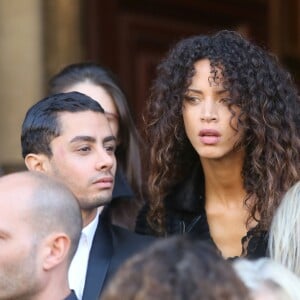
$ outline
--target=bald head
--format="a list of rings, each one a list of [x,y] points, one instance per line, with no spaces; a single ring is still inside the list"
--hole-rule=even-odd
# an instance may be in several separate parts
[[[53,232],[64,232],[70,237],[71,243],[70,251],[69,255],[71,260],[76,250],[82,227],[82,220],[79,206],[73,194],[61,183],[39,172],[20,172],[0,177],[0,216],[5,213],[9,214],[13,217],[19,218],[31,227],[34,237],[41,238]]]
[[[70,292],[67,275],[69,266],[77,247],[81,232],[82,224],[80,209],[76,199],[73,195],[65,186],[41,173],[27,172],[20,172],[0,177],[0,295],[0,299],[64,299]]]

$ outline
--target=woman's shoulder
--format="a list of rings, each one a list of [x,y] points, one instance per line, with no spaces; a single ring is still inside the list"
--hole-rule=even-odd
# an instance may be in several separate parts
[[[181,234],[194,231],[196,227],[198,231],[199,224],[202,224],[205,216],[200,212],[188,212],[174,209],[166,207],[165,216],[166,235]],[[150,225],[147,219],[147,215],[149,211],[149,204],[145,204],[143,208],[140,211],[137,217],[136,221],[135,232],[140,234],[151,235],[158,235],[154,229]]]
[[[147,220],[147,215],[149,211],[150,208],[148,203],[146,203],[141,209],[138,214],[136,219],[135,232],[139,234],[148,235],[157,235],[150,225]]]
[[[197,219],[200,214],[203,214],[204,208],[204,182],[202,172],[197,164],[186,178],[174,186],[169,193],[164,199],[164,207],[166,230],[166,234],[169,235],[185,232]],[[150,209],[149,202],[139,212],[136,222],[136,232],[144,234],[155,234],[155,231],[152,229],[147,220],[147,215]]]
[[[267,256],[267,252],[268,240],[269,235],[267,231],[260,230],[257,226],[248,231],[246,235],[242,238],[243,252],[243,256],[244,256],[250,259],[256,259],[258,258]]]
[[[115,175],[115,182],[112,197],[113,199],[124,198],[132,198],[134,197],[134,193],[121,167],[117,167]]]

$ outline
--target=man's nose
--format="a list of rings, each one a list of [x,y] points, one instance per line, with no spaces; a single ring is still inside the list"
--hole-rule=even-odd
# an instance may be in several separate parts
[[[115,155],[111,153],[108,153],[105,149],[99,153],[96,164],[96,169],[99,170],[109,170],[114,166],[115,162]]]

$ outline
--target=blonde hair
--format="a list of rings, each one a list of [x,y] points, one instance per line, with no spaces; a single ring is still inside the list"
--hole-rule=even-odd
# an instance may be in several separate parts
[[[283,199],[275,214],[270,228],[268,249],[270,257],[277,262],[283,265],[300,277],[300,181],[288,190]]]
[[[300,300],[300,295],[299,291],[300,285],[300,279],[285,267],[274,261],[269,258],[261,258],[256,260],[238,259],[233,264],[234,268],[246,286],[248,287],[252,294],[253,300],[257,296],[266,293],[273,296],[275,300]]]

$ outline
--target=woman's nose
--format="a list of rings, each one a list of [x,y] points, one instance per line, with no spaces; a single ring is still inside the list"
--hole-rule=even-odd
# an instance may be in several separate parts
[[[207,100],[203,102],[201,109],[201,120],[204,121],[208,122],[217,120],[217,112],[216,105],[213,100],[209,99],[207,99]]]

